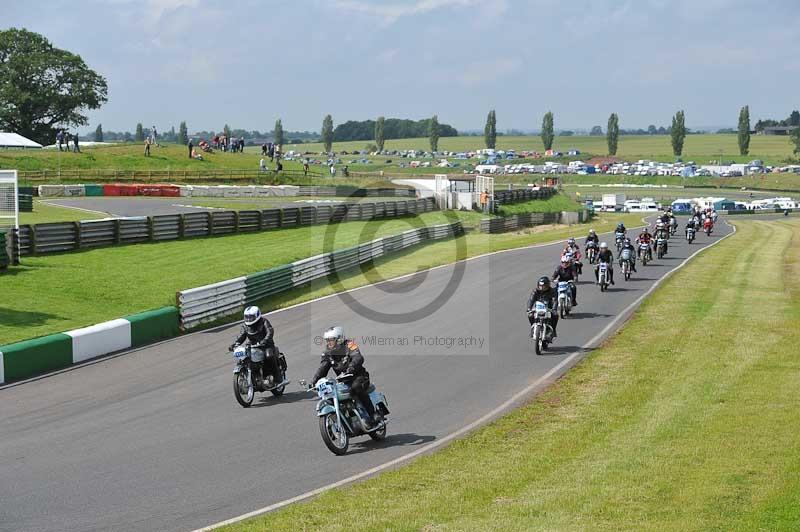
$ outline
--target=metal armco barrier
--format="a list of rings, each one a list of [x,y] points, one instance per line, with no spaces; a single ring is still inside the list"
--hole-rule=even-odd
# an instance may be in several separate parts
[[[372,260],[426,241],[454,237],[464,233],[460,222],[454,223],[414,229],[400,234],[363,243],[357,246],[315,256],[250,275],[178,292],[176,298],[180,316],[181,328],[185,330],[238,311],[244,306],[255,302],[263,298],[354,267]]]
[[[310,170],[306,176],[302,170],[285,170],[265,173],[258,169],[218,169],[178,170],[159,170],[137,169],[132,170],[96,169],[63,169],[53,170],[18,171],[19,179],[29,182],[50,181],[72,181],[87,180],[100,183],[117,182],[170,182],[174,181],[191,182],[197,182],[223,180],[230,181],[240,180],[251,181],[261,179],[287,178],[298,179],[321,178],[322,174]]]
[[[173,240],[183,238],[220,235],[350,221],[366,221],[378,218],[387,218],[436,210],[433,198],[359,203],[242,211],[220,211],[83,221],[24,225],[19,228],[19,255],[45,254],[124,244]]]
[[[524,201],[539,199],[548,199],[553,196],[556,192],[555,188],[545,187],[547,188],[531,189],[533,188],[501,191],[495,190],[494,196],[496,204],[500,205]]]

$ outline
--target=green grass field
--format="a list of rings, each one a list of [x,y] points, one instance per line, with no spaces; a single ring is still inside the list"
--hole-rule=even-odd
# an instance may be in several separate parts
[[[0,345],[97,323],[137,312],[174,304],[176,291],[233,278],[283,264],[323,252],[323,241],[330,226],[312,226],[297,229],[149,244],[142,244],[34,257],[23,257],[22,264],[0,275]],[[337,249],[420,226],[452,222],[454,216],[468,227],[475,227],[483,216],[478,213],[450,211],[426,213],[416,217],[369,222],[347,222],[334,227],[331,248]],[[513,233],[490,235],[472,232],[466,236],[467,256],[583,234],[587,226],[561,227],[541,226]],[[451,262],[454,258],[452,240],[418,247],[403,255],[400,261],[384,260],[376,263],[375,268],[383,277],[413,272],[419,268]],[[291,304],[333,292],[333,288],[326,280],[312,283],[311,289],[296,289],[262,302],[269,308]],[[591,225],[599,231],[610,231],[619,219],[636,226],[640,215],[603,215]],[[347,288],[370,283],[375,278],[358,273],[345,278],[342,282]],[[247,261],[235,260],[247,249]]]
[[[32,151],[0,150],[0,167],[22,170],[93,169],[112,170],[195,170],[259,169],[260,147],[248,147],[243,154],[217,152],[204,155],[204,161],[189,160],[186,147],[172,144],[154,148],[151,157],[143,157],[143,147],[137,144],[122,144],[106,147],[85,147],[80,155],[49,150]],[[792,157],[793,146],[786,136],[752,135],[750,154],[746,156],[738,155],[737,135],[708,134],[687,136],[682,160],[706,164],[712,160],[732,160],[743,162],[758,158],[770,164],[778,164]],[[644,159],[674,162],[669,135],[649,136],[622,136],[619,142],[618,157],[633,161]],[[605,137],[571,136],[555,138],[554,148],[565,153],[568,149],[575,148],[586,154],[605,155],[607,150]],[[544,152],[540,136],[501,136],[497,138],[497,149],[534,150]],[[483,137],[449,137],[440,139],[439,149],[449,151],[465,151],[484,148]],[[396,163],[410,160],[391,157],[393,164],[382,164],[387,157],[371,158],[375,164],[349,164],[353,172],[368,172],[382,169],[400,174],[424,172],[423,170],[399,169]],[[429,149],[428,138],[387,140],[385,149]],[[338,152],[364,149],[369,141],[334,143],[333,149]],[[319,154],[323,148],[320,143],[284,146],[284,151],[292,150]],[[301,169],[300,162],[285,160],[284,169]],[[326,167],[312,165],[312,171],[325,173]],[[347,162],[354,157],[342,155],[343,162]],[[441,170],[427,169],[424,173],[434,173]]]
[[[773,222],[737,221],[738,234],[705,252],[656,291],[617,334],[529,404],[435,454],[417,459],[410,465],[231,527],[227,531],[306,530],[358,530],[434,531],[495,530],[800,530],[800,439],[796,436],[800,417],[800,289],[800,220]]]

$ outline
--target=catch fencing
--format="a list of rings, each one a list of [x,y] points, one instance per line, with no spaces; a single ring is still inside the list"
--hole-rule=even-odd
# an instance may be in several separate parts
[[[194,237],[211,236],[352,221],[365,221],[419,214],[435,210],[433,199],[420,199],[310,206],[256,210],[202,212],[154,216],[37,224],[20,226],[18,234],[18,247],[20,255],[44,254],[125,244],[166,241]]]
[[[59,170],[19,171],[19,180],[32,183],[52,181],[92,181],[101,183],[120,182],[148,182],[153,183],[179,181],[183,182],[224,181],[252,181],[276,179],[306,179],[321,178],[322,174],[310,171],[306,174],[300,170],[282,170],[278,172],[267,172],[257,169],[234,169],[158,170],[136,169],[129,170],[107,169],[63,169]]]
[[[250,275],[178,292],[176,298],[180,316],[181,328],[185,330],[236,312],[246,305],[254,303],[267,296],[279,293],[315,280],[370,262],[374,259],[402,250],[423,242],[453,237],[463,234],[463,228],[460,222],[414,229],[395,235],[378,239],[345,249],[319,255]]]
[[[571,224],[588,222],[591,216],[588,210],[585,209],[577,212],[568,211],[543,213],[529,213],[505,217],[501,217],[488,219],[482,219],[480,223],[479,231],[486,233],[501,233],[513,231],[533,226],[558,223],[567,224]]]

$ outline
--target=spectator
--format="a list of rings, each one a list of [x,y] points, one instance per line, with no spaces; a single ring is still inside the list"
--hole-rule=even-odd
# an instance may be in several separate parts
[[[480,195],[480,202],[481,210],[485,213],[489,212],[488,211],[488,201],[489,201],[488,197],[489,197],[487,188]]]
[[[260,160],[259,169],[260,167],[260,172],[266,173],[268,172],[268,168],[265,163],[265,159],[262,157]]]
[[[242,153],[244,152],[245,142],[244,137],[240,137],[239,143],[240,147],[240,153]]]
[[[345,165],[343,169],[343,176],[345,177],[349,177],[349,170],[348,165]]]
[[[336,171],[335,167],[333,163],[331,163],[329,167],[329,170],[331,177],[335,177],[336,173]]]
[[[56,137],[56,141],[58,146],[58,150],[62,152],[62,147],[64,139],[64,133],[63,129],[57,132]]]
[[[276,172],[281,172],[283,168],[282,164],[280,161],[280,159],[278,159],[276,166]]]
[[[191,137],[188,142],[188,146],[189,158],[192,159],[193,157],[193,147],[194,147]]]
[[[151,129],[151,142],[157,146],[159,146],[157,140],[157,133],[156,126],[153,125]]]
[[[69,133],[65,131],[64,133],[64,137],[65,151],[69,152],[70,150],[70,137]]]
[[[275,146],[273,143],[269,143],[268,153],[269,153],[270,160],[271,162],[274,160]]]
[[[263,156],[267,156],[267,144],[266,142],[261,145],[261,155]]]
[[[305,159],[303,163],[303,168],[304,176],[306,176],[308,175],[309,167],[309,163],[308,159]]]
[[[145,139],[145,145],[144,156],[149,157],[150,155],[150,150],[151,140],[149,137]]]
[[[80,153],[78,134],[77,131],[73,136],[73,146],[74,144],[73,151],[75,153]]]

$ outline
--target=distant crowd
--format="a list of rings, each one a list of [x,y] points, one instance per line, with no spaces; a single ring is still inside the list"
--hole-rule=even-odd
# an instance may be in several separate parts
[[[76,153],[80,153],[79,142],[79,137],[77,132],[71,134],[61,129],[56,133],[56,142],[59,151],[70,151],[70,142],[72,142],[72,151]]]

